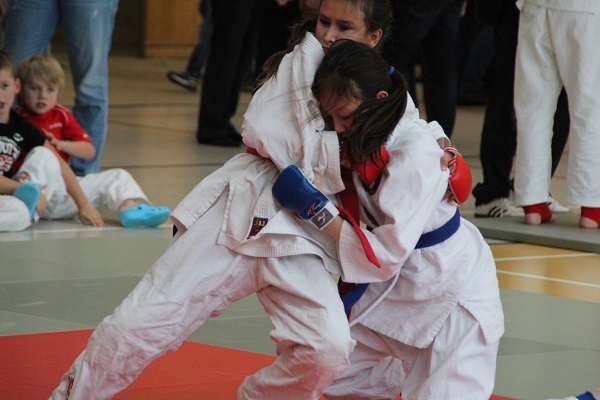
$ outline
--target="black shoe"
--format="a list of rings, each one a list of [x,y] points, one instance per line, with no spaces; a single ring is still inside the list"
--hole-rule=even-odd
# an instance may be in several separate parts
[[[170,70],[167,74],[168,79],[172,82],[177,84],[187,89],[194,92],[198,90],[200,85],[199,83],[199,79],[186,73],[177,73]]]
[[[224,136],[208,138],[198,138],[198,143],[208,145],[220,146],[225,147],[239,147],[242,143],[242,137],[239,135],[227,135],[229,136]]]

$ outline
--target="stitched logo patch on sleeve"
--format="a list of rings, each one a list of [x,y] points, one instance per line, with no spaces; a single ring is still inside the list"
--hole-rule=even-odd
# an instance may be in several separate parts
[[[249,235],[248,234],[248,239],[258,234],[260,230],[266,226],[268,222],[268,218],[264,218],[254,217],[253,220]]]
[[[312,219],[311,217],[311,221],[317,228],[321,229],[329,223],[334,217],[334,215],[332,215],[330,211],[325,208],[324,208],[316,214]]]

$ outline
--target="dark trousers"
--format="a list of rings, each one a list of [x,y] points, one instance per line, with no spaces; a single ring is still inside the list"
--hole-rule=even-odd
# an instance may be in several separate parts
[[[382,51],[388,63],[401,72],[407,81],[411,97],[417,102],[415,83],[414,68],[420,57],[422,70],[425,107],[428,121],[438,121],[447,135],[451,136],[455,122],[457,95],[457,64],[456,55],[457,41],[460,19],[460,0],[397,0],[392,2],[395,21],[392,30],[392,35]]]
[[[198,138],[207,139],[238,134],[230,121],[236,111],[242,84],[248,73],[248,65],[247,60],[253,58],[253,52],[255,48],[256,23],[255,14],[255,0],[220,0],[211,2],[211,8],[214,29],[202,87],[197,136]]]
[[[258,41],[256,51],[256,66],[255,77],[259,76],[265,61],[275,53],[286,49],[290,35],[290,29],[294,24],[302,15],[299,6],[299,0],[293,0],[284,6],[280,6],[273,0],[258,0]]]
[[[186,73],[193,77],[200,78],[202,74],[202,69],[209,56],[210,48],[210,43],[212,39],[213,27],[211,0],[202,0],[200,4],[200,12],[203,17],[202,23],[199,29],[197,42],[189,59],[186,69]]]
[[[473,194],[476,199],[476,205],[484,204],[497,199],[509,197],[513,184],[511,174],[517,143],[516,122],[514,108],[514,77],[515,61],[518,33],[519,12],[513,1],[505,1],[494,25],[495,54],[492,68],[489,72],[490,92],[483,125],[480,148],[480,155],[483,172],[483,182],[477,184],[473,190]],[[554,173],[558,165],[568,138],[570,122],[566,92],[563,90],[558,100],[554,121],[554,133],[552,141],[552,173]]]

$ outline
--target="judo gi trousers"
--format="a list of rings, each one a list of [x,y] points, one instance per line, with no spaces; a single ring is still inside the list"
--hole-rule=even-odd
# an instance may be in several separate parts
[[[460,306],[456,306],[430,345],[423,349],[407,345],[387,336],[378,333],[360,324],[353,325],[351,329],[352,336],[357,342],[355,349],[351,355],[351,364],[343,374],[326,390],[326,398],[330,400],[394,400],[401,392],[403,400],[486,400],[491,396],[495,382],[496,360],[499,341],[487,344],[478,321],[467,310]]]
[[[568,162],[566,201],[582,206],[600,207],[600,111],[600,57],[597,41],[600,36],[600,14],[552,9],[525,2],[520,17],[515,74],[515,108],[517,123],[517,147],[515,169],[515,188],[516,200],[519,205],[531,205],[545,202],[549,200],[551,171],[551,146],[553,119],[558,97],[563,85],[567,93],[571,120],[570,147]]]
[[[273,258],[253,257],[237,253],[217,243],[226,210],[227,194],[223,194],[212,207],[186,230],[180,230],[168,248],[116,310],[102,321],[93,334],[84,352],[78,357],[53,394],[51,399],[108,399],[131,383],[151,361],[168,352],[175,351],[186,338],[210,318],[222,314],[231,303],[255,292],[274,326],[270,336],[275,341],[278,357],[273,364],[246,378],[238,392],[239,399],[272,400],[296,400],[318,399],[324,390],[349,364],[348,357],[354,345],[335,281],[318,257],[304,254]]]

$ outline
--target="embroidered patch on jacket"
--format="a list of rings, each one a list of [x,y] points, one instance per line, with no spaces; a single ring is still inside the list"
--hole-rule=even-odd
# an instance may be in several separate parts
[[[268,218],[264,218],[254,217],[253,219],[252,226],[250,232],[248,236],[248,239],[258,234],[260,230],[266,226],[268,222]]]
[[[66,393],[65,400],[68,400],[70,396],[70,393],[72,389],[74,382],[74,377],[68,377],[68,381],[66,389]]]

